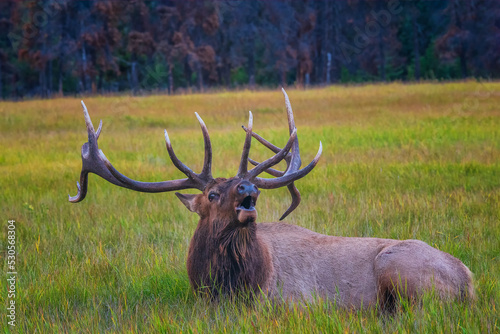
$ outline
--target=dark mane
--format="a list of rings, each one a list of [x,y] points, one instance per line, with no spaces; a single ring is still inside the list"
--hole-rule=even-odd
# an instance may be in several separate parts
[[[196,272],[192,274],[198,278],[193,282],[202,291],[208,292],[212,298],[217,298],[219,294],[230,295],[237,293],[253,293],[258,291],[265,278],[262,273],[267,271],[268,262],[256,234],[257,223],[250,223],[245,226],[233,222],[228,224],[221,221],[214,221],[212,227],[212,233],[195,235],[192,242],[198,244],[197,250],[204,249],[204,252],[196,257],[198,263],[188,264],[188,269],[196,267]]]
[[[216,283],[222,291],[232,292],[240,290],[239,288],[246,286],[252,288],[253,286],[254,275],[257,268],[255,268],[255,252],[258,247],[256,243],[256,224],[252,223],[244,227],[239,227],[232,223],[226,226],[216,237],[216,244],[219,244],[218,249],[213,256],[213,267]]]

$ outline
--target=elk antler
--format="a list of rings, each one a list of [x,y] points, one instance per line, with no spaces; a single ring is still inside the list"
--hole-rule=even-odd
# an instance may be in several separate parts
[[[306,168],[300,169],[301,163],[299,148],[298,137],[295,137],[292,144],[292,152],[285,155],[284,159],[287,164],[287,168],[284,172],[269,168],[272,165],[265,165],[265,163],[273,158],[269,159],[262,163],[259,163],[251,159],[247,159],[256,167],[249,172],[256,170],[255,174],[259,174],[262,170],[277,178],[273,179],[269,179],[259,178],[254,175],[252,181],[259,187],[263,189],[272,189],[281,187],[286,185],[292,197],[292,202],[290,206],[280,218],[281,221],[290,214],[300,203],[301,198],[300,193],[293,182],[305,176],[316,166],[322,152],[322,146],[321,141],[317,155]],[[252,136],[258,141],[273,152],[277,155],[286,149],[291,139],[293,134],[297,134],[291,106],[288,96],[283,88],[282,89],[285,99],[289,128],[291,136],[285,148],[281,149],[257,134],[252,132],[250,125],[248,128],[242,127],[247,132],[247,138]]]
[[[88,133],[88,142],[82,146],[82,168],[80,178],[80,183],[77,182],[78,192],[76,196],[69,196],[69,201],[74,203],[82,201],[86,197],[88,182],[88,173],[94,173],[98,175],[109,182],[118,186],[142,192],[163,192],[193,188],[203,191],[207,183],[213,179],[211,172],[212,156],[211,144],[207,128],[205,124],[199,115],[195,113],[200,125],[204,138],[205,152],[204,165],[200,175],[194,172],[177,158],[174,152],[166,130],[165,133],[166,146],[170,157],[174,165],[188,177],[184,179],[157,182],[142,182],[131,179],[117,171],[108,160],[104,154],[98,147],[97,141],[99,137],[102,127],[102,119],[96,133],[86,107],[82,100],[82,106]]]

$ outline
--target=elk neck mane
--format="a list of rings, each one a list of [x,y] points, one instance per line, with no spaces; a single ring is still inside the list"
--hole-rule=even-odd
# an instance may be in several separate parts
[[[248,264],[247,260],[251,255],[251,251],[256,245],[256,223],[250,223],[243,227],[238,227],[239,223],[230,223],[217,232],[216,237],[216,242],[219,246],[217,252],[219,256],[218,257],[217,262],[223,261],[230,262],[229,265],[237,268],[239,272],[243,272]],[[226,267],[227,263],[222,265]]]
[[[198,241],[193,240],[194,243],[205,243],[205,247],[206,255],[205,259],[206,263],[201,266],[205,272],[198,272],[201,286],[213,287],[210,290],[212,297],[216,297],[219,293],[226,294],[230,294],[241,291],[256,292],[263,283],[264,278],[262,274],[262,269],[266,268],[270,265],[266,255],[260,242],[257,237],[257,226],[255,222],[249,223],[242,227],[240,222],[228,222],[218,219],[212,221],[209,228],[213,232],[207,234],[201,233],[197,236]]]

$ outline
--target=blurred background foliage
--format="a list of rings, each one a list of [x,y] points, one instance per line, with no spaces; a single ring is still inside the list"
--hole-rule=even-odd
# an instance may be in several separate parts
[[[46,98],[79,94],[105,94],[121,92],[140,94],[147,92],[166,93],[200,92],[207,89],[287,85],[305,86],[380,81],[450,80],[472,77],[488,79],[500,77],[500,7],[495,0],[398,1],[394,0],[241,1],[237,0],[211,1],[134,0],[130,1],[95,0],[81,1],[59,0],[2,0],[0,4],[0,98],[15,99],[34,97]]]

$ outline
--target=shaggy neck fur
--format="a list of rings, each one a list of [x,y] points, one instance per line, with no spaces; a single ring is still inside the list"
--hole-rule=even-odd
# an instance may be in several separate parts
[[[257,292],[264,282],[266,270],[268,264],[261,245],[256,236],[256,223],[250,223],[245,226],[238,222],[226,223],[219,221],[214,221],[211,227],[211,233],[205,233],[200,225],[193,237],[188,258],[188,272],[192,285],[199,290],[208,290],[213,299],[220,294],[229,295],[239,292]]]
[[[233,223],[228,225],[216,235],[218,249],[213,255],[213,263],[217,270],[216,274],[217,282],[227,289],[231,292],[238,289],[238,285],[247,284],[252,282],[247,282],[249,278],[249,270],[256,269],[251,267],[253,263],[252,252],[255,253],[256,243],[255,237],[256,235],[256,227],[255,223],[249,224],[243,227],[235,226],[236,224]]]

